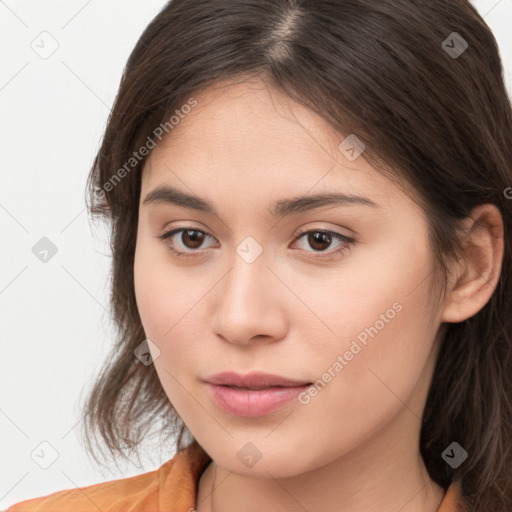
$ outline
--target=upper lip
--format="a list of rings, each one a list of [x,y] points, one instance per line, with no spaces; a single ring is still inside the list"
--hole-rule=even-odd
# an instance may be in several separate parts
[[[301,386],[311,384],[310,382],[301,380],[294,380],[276,375],[269,374],[258,372],[252,372],[245,375],[241,375],[234,372],[225,372],[213,375],[204,379],[207,382],[216,385],[231,386],[244,387],[252,389],[282,386],[286,387]]]

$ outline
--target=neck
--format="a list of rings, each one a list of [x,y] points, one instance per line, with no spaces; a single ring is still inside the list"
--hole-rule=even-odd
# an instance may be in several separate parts
[[[437,512],[445,491],[431,480],[419,454],[410,454],[401,446],[410,446],[406,439],[395,437],[394,442],[383,443],[388,450],[386,456],[376,445],[372,445],[373,457],[361,451],[355,451],[311,472],[284,478],[255,478],[233,473],[211,462],[203,474],[197,502],[197,512],[232,512],[242,510],[246,512],[257,512],[270,509],[274,512],[291,512],[307,510],[315,510],[353,512],[366,512],[373,509],[383,512]]]

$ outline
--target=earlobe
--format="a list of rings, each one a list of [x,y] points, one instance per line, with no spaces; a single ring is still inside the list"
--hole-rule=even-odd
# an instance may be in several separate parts
[[[448,289],[441,319],[444,322],[461,322],[474,315],[483,308],[493,294],[500,276],[504,249],[504,235],[503,220],[499,210],[494,204],[485,204],[472,209],[471,216],[464,220],[464,233],[462,239],[464,250],[463,258],[455,264],[454,274],[455,278]]]

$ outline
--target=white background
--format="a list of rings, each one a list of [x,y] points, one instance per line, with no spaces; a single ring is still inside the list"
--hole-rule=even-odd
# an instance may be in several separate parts
[[[80,415],[78,400],[105,357],[113,336],[107,308],[110,258],[105,231],[92,229],[85,209],[84,194],[86,179],[101,138],[126,60],[143,30],[164,5],[164,0],[68,0],[64,1],[0,0],[0,140],[1,146],[0,227],[3,242],[0,247],[0,319],[1,345],[0,370],[0,510],[22,500],[56,491],[134,475],[155,469],[171,457],[166,453],[154,453],[150,447],[141,466],[129,466],[107,473],[94,466],[88,459],[77,435]],[[512,0],[473,0],[475,5],[493,31],[499,43],[506,73],[507,88],[512,93]],[[46,264],[32,254],[32,247],[43,237],[49,238],[59,251]],[[49,447],[38,447],[45,440],[58,452],[58,459],[47,469],[41,468],[31,457],[31,453],[51,455]],[[41,36],[45,38],[45,49],[59,43],[56,52],[44,60],[30,46],[38,44]],[[57,41],[39,35],[45,30]]]

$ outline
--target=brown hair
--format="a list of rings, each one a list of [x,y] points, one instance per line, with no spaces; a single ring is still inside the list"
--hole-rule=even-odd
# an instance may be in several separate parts
[[[364,156],[376,169],[412,187],[428,218],[433,251],[445,278],[448,258],[461,254],[457,229],[474,207],[488,202],[498,206],[505,224],[505,252],[499,281],[490,300],[477,314],[463,322],[447,324],[422,421],[420,451],[432,479],[444,488],[457,481],[469,511],[511,512],[512,508],[512,201],[508,192],[512,192],[512,108],[503,80],[503,69],[494,35],[473,6],[466,0],[238,0],[175,0],[168,2],[143,33],[128,60],[100,148],[88,179],[88,200],[91,216],[101,216],[110,221],[112,257],[111,305],[118,339],[87,398],[82,434],[91,453],[95,452],[90,442],[98,433],[112,455],[136,450],[157,418],[163,422],[159,434],[177,435],[177,449],[183,447],[183,434],[188,432],[164,392],[153,365],[140,364],[133,352],[145,338],[135,300],[133,268],[142,170],[146,155],[142,148],[155,145],[159,126],[173,129],[168,118],[200,91],[220,81],[259,77],[324,118],[338,133],[355,134],[366,146]],[[469,453],[468,460],[453,470],[440,455],[455,440]]]

